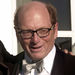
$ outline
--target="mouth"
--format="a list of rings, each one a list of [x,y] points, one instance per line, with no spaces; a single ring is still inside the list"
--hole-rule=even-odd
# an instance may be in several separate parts
[[[42,46],[32,46],[31,49],[32,52],[38,52],[42,50],[42,48],[41,50]]]

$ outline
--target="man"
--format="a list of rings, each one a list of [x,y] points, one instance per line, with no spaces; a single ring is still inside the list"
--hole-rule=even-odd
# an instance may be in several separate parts
[[[19,8],[15,15],[14,22],[16,33],[17,37],[20,42],[22,47],[23,47],[24,51],[24,52],[21,53],[14,58],[12,59],[16,59],[14,61],[11,59],[9,63],[6,61],[7,64],[6,64],[8,67],[9,75],[74,75],[75,73],[74,69],[75,67],[75,57],[68,55],[67,55],[60,50],[59,49],[56,45],[55,47],[55,40],[57,36],[58,29],[58,25],[56,15],[56,9],[51,5],[36,1],[33,1],[29,3],[24,5]],[[8,65],[12,64],[12,66],[10,66]],[[33,65],[33,67],[30,66]],[[12,62],[14,63],[11,63]]]

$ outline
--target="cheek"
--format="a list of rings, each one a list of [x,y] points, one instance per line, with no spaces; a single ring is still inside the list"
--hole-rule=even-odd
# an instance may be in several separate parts
[[[53,31],[52,33],[49,34],[49,37],[48,35],[45,39],[44,37],[45,42],[49,43],[54,41],[55,40]]]
[[[30,41],[29,40],[25,40],[21,38],[19,39],[21,40],[19,40],[23,49],[26,50],[28,50],[30,43]]]
[[[30,40],[27,39],[26,41],[26,39],[23,41],[24,45],[24,46],[29,47],[30,45]]]
[[[47,37],[43,39],[45,43],[45,48],[49,49],[47,48],[51,49],[53,46],[55,41],[53,33],[51,34]]]

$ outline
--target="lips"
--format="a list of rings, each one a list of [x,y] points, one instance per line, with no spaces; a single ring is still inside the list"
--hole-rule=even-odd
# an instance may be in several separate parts
[[[34,46],[30,47],[33,49],[37,49],[41,47],[42,46],[32,47]]]
[[[41,50],[42,46],[35,46],[37,47],[32,46],[31,49],[32,52],[37,52],[42,50],[42,48]]]

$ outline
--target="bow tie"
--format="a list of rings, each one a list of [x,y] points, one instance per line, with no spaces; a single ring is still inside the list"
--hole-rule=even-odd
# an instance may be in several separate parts
[[[43,69],[43,61],[42,60],[35,63],[30,64],[26,63],[26,60],[24,66],[23,64],[23,69],[25,73],[30,73],[32,69],[34,69],[39,73],[41,73]]]

